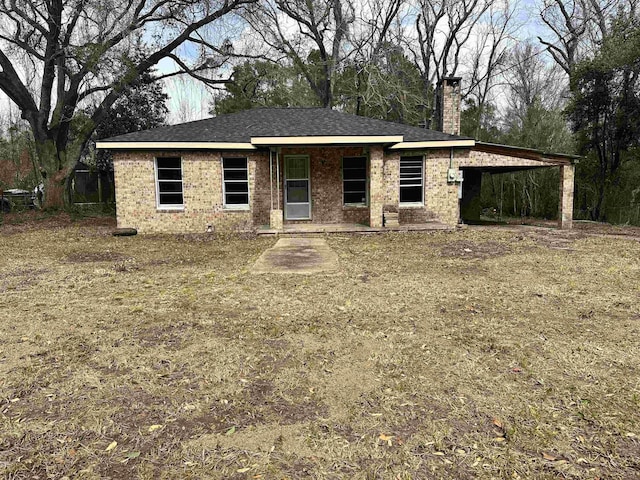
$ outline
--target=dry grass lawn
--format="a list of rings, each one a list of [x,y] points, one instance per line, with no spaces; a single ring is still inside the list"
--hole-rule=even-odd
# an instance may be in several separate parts
[[[9,479],[112,478],[221,479],[640,478],[640,241],[531,229],[471,229],[453,232],[327,237],[340,259],[339,272],[304,276],[251,274],[251,265],[276,239],[198,236],[111,237],[111,223],[36,223],[0,227],[0,476]]]

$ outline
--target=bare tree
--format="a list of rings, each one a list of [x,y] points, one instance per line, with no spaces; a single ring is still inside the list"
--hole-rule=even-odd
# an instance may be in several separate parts
[[[318,98],[320,105],[331,108],[333,102],[333,79],[338,67],[345,56],[343,49],[349,27],[354,21],[355,13],[352,4],[347,0],[265,0],[248,11],[246,18],[255,32],[274,53],[284,55],[303,75]]]
[[[589,23],[589,0],[545,0],[540,15],[542,21],[551,32],[553,39],[548,41],[538,36],[539,41],[545,46],[557,64],[569,75],[579,56],[581,43],[583,42]]]
[[[409,43],[409,48],[422,70],[424,81],[430,85],[437,84],[443,77],[455,75],[460,65],[461,56],[464,47],[469,40],[474,29],[484,14],[491,7],[491,0],[417,0],[416,4],[417,12],[415,23],[417,37],[416,48]]]
[[[471,96],[475,101],[479,117],[476,123],[479,127],[482,123],[484,113],[490,97],[490,93],[495,84],[497,78],[508,68],[509,52],[510,43],[518,26],[514,21],[518,8],[517,2],[511,2],[507,0],[498,7],[491,5],[476,29],[476,41],[475,46],[467,56],[466,64],[471,66],[468,75],[468,83],[463,94],[463,98]],[[476,132],[476,136],[480,133]]]
[[[422,75],[425,91],[432,91],[442,78],[449,76],[465,75],[462,94],[463,99],[472,94],[480,108],[485,104],[496,77],[506,57],[505,53],[513,34],[516,3],[508,1],[498,3],[490,0],[413,0],[415,36],[407,34],[405,40],[407,49],[411,54]],[[435,102],[431,101],[429,107],[432,117],[435,110]]]
[[[389,73],[389,53],[401,48],[402,29],[401,10],[408,2],[407,0],[363,0],[359,6],[360,13],[357,17],[348,37],[352,50],[350,65],[355,71],[354,79],[355,83],[351,89],[355,94],[355,113],[361,115],[363,104],[384,102],[385,90],[377,87],[387,86],[397,80],[385,75]]]
[[[548,31],[547,35],[538,37],[539,42],[544,45],[556,63],[569,75],[577,62],[593,54],[604,38],[609,34],[612,16],[623,15],[631,18],[635,18],[638,0],[544,0],[540,13],[540,19]]]
[[[176,71],[156,76],[153,80],[186,74],[212,85],[225,80],[212,80],[203,73],[220,64],[218,57],[208,57],[204,52],[211,47],[216,48],[218,56],[224,53],[227,45],[214,45],[204,36],[203,29],[253,0],[0,0],[0,87],[20,109],[21,115],[30,125],[36,144],[40,171],[46,183],[46,206],[61,206],[68,202],[67,188],[69,174],[94,130],[125,88],[163,59],[172,59],[177,66]],[[76,113],[81,104],[91,100],[97,105],[91,117],[78,122]],[[201,52],[195,62],[179,57],[176,50],[187,45]]]
[[[542,107],[548,110],[558,109],[562,106],[565,83],[562,78],[562,69],[556,64],[551,64],[542,57],[539,50],[534,43],[528,41],[515,46],[510,53],[510,60],[511,68],[504,74],[509,93],[507,100],[509,111],[521,121],[529,109],[537,103]]]

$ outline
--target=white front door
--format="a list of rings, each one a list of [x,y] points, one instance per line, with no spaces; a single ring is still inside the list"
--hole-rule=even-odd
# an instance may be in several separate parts
[[[284,156],[285,170],[285,186],[284,190],[285,196],[285,219],[291,220],[302,219],[311,219],[310,186],[310,178],[309,157],[305,155]]]

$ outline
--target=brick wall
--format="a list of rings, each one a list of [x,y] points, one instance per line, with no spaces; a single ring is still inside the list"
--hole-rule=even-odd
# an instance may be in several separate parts
[[[468,156],[465,157],[459,164],[460,167],[539,167],[549,165],[539,161],[530,159],[506,155],[475,150],[471,150]]]
[[[443,223],[453,226],[458,223],[458,184],[447,184],[447,173],[450,162],[450,150],[446,149],[439,150],[430,150],[425,153],[425,209],[432,217]],[[469,155],[469,150],[454,150],[454,155],[453,168],[456,168],[460,161],[464,161]]]
[[[560,189],[559,194],[559,227],[565,229],[571,229],[573,222],[574,187],[575,188],[574,182],[575,168],[573,165],[567,165],[560,168],[560,181],[559,185]]]
[[[437,88],[436,99],[436,120],[438,130],[451,135],[460,135],[461,92],[460,79],[452,78],[443,78]]]
[[[141,233],[150,232],[180,233],[187,232],[204,232],[209,224],[218,229],[257,227],[270,224],[271,199],[269,157],[269,152],[224,152],[225,156],[242,156],[248,158],[251,207],[248,211],[231,211],[223,208],[221,152],[117,152],[114,156],[118,227],[136,227]],[[382,151],[381,147],[336,147],[284,148],[279,156],[280,168],[280,209],[284,204],[284,193],[282,181],[284,174],[284,155],[309,154],[310,160],[312,215],[311,223],[360,223],[381,226],[384,205],[399,206],[399,166],[401,153],[396,151]],[[424,206],[398,207],[400,224],[423,223],[433,219],[452,226],[457,224],[459,216],[458,185],[446,183],[450,159],[450,149],[424,150]],[[184,210],[180,211],[162,210],[156,207],[154,157],[162,154],[183,157]],[[348,207],[343,205],[342,157],[369,155],[369,207]],[[541,166],[540,161],[466,149],[455,149],[454,154],[453,169],[477,167],[522,167]],[[563,190],[564,211],[569,212],[573,185],[573,170],[568,170]],[[276,208],[277,192],[275,182],[273,188],[273,207]],[[570,225],[569,213],[565,213],[565,224]],[[374,211],[381,214],[370,215]]]
[[[258,170],[262,178],[256,182],[256,163],[266,163],[268,172],[268,154],[261,152],[224,152],[224,156],[240,156],[248,158],[250,199],[256,201],[257,210],[231,211],[223,208],[221,152],[195,152],[191,151],[177,152],[139,151],[137,152],[115,152],[114,157],[114,171],[117,201],[116,210],[118,227],[134,227],[141,233],[190,233],[205,232],[208,224],[217,229],[242,229],[252,225],[254,218],[262,219],[264,214],[264,190],[262,169]],[[184,210],[163,210],[157,207],[155,181],[154,160],[155,156],[178,156],[182,158],[183,176]],[[266,179],[268,193],[268,173]],[[259,187],[256,196],[256,183]],[[266,213],[268,223],[268,207]]]
[[[283,187],[284,169],[284,156],[289,155],[308,155],[310,159],[311,205],[311,221],[284,221],[289,224],[309,222],[320,223],[369,223],[369,207],[343,206],[342,160],[343,156],[368,156],[367,152],[361,147],[308,147],[306,148],[284,148],[279,156],[280,168],[280,207],[284,206],[284,191]],[[268,184],[268,162],[267,164],[267,186]]]

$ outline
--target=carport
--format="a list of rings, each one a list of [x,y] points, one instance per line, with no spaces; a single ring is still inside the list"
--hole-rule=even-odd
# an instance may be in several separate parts
[[[543,168],[559,168],[559,184],[558,199],[559,203],[558,226],[563,229],[572,228],[573,212],[573,198],[575,165],[580,157],[571,155],[544,152],[539,150],[496,144],[481,142],[476,142],[470,153],[468,161],[461,161],[459,167],[463,172],[463,180],[461,189],[460,208],[460,217],[463,222],[479,222],[482,208],[480,196],[482,183],[482,173],[496,174]]]

